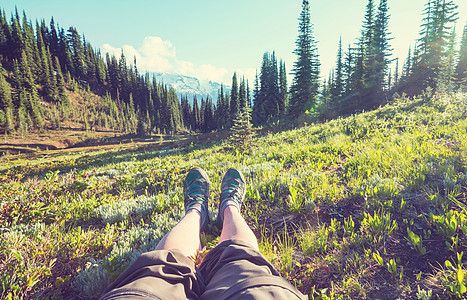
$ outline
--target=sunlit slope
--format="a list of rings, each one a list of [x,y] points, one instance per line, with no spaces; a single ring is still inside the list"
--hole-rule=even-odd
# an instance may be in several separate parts
[[[104,149],[99,152],[64,154],[26,168],[11,169],[1,174],[0,203],[1,239],[0,265],[3,296],[34,298],[78,295],[94,297],[141,253],[153,249],[159,240],[183,215],[182,182],[188,169],[197,165],[206,170],[212,183],[211,208],[215,217],[222,176],[229,167],[238,167],[244,174],[248,184],[243,214],[260,241],[261,250],[275,265],[283,275],[306,294],[337,299],[339,295],[349,298],[408,298],[432,295],[461,297],[465,291],[464,266],[461,252],[467,249],[467,227],[466,198],[467,95],[455,94],[423,99],[398,99],[383,108],[349,117],[255,138],[253,147],[246,152],[238,151],[223,140],[203,145],[194,143],[178,148],[135,150]],[[208,248],[215,244],[217,229],[213,227],[201,238]]]

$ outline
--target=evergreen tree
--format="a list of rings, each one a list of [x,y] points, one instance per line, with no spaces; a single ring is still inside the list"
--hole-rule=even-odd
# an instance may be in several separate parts
[[[455,79],[458,87],[459,87],[465,90],[467,87],[467,22],[463,30],[462,40],[461,41],[459,53],[458,60],[455,71]]]
[[[70,105],[70,101],[68,96],[66,92],[66,90],[64,78],[61,70],[60,63],[58,57],[55,57],[54,65],[54,69],[56,74],[56,79],[58,91],[58,94],[59,100],[62,106],[69,107]]]
[[[364,55],[364,77],[363,81],[365,88],[363,91],[363,108],[371,108],[383,103],[384,99],[384,92],[386,88],[386,78],[389,64],[388,57],[391,51],[389,44],[388,29],[388,24],[389,18],[387,0],[380,0],[377,13],[374,18],[371,14],[373,13],[373,0],[368,0],[367,12],[364,24],[365,33],[363,38],[366,49]]]
[[[452,29],[452,25],[457,19],[457,5],[451,0],[428,0],[425,6],[424,15],[420,39],[418,41],[418,45],[415,58],[414,72],[411,79],[411,84],[415,89],[410,94],[419,93],[429,87],[436,90],[442,82],[442,77],[446,75],[443,71],[448,52],[449,38]]]
[[[38,76],[40,68],[37,64],[40,60],[34,35],[34,30],[32,26],[28,20],[25,12],[23,11],[22,33],[23,39],[23,50],[26,55],[28,65],[32,74]]]
[[[191,120],[192,118],[192,123],[191,125],[192,129],[196,131],[200,129],[200,112],[197,99],[195,95],[193,101],[193,114]]]
[[[11,53],[10,46],[11,41],[10,40],[10,28],[6,19],[4,11],[0,9],[0,57],[5,57]]]
[[[25,52],[23,51],[19,65],[19,72],[18,76],[22,76],[19,78],[22,78],[19,93],[24,93],[25,105],[28,111],[28,114],[31,114],[33,119],[33,125],[42,129],[43,121],[39,104],[39,99],[37,91],[31,70],[28,64],[28,60]]]
[[[218,98],[217,102],[216,113],[217,129],[220,130],[221,130],[225,128],[225,104],[224,97],[223,86],[221,83],[221,88],[218,93]]]
[[[351,84],[352,80],[353,64],[353,60],[352,49],[350,45],[348,46],[348,50],[346,53],[344,65],[344,71],[343,69],[345,80],[345,95],[350,95],[352,91],[352,86]]]
[[[14,109],[9,85],[5,79],[4,75],[0,71],[0,112],[3,111],[5,115],[5,122],[3,127],[5,131],[6,132],[10,132],[14,130],[13,109]]]
[[[450,36],[449,37],[447,47],[446,60],[444,63],[442,70],[442,74],[439,80],[439,84],[448,91],[452,92],[454,88],[455,65],[456,55],[455,44],[456,36],[455,31],[455,27],[454,27]]]
[[[397,86],[399,83],[400,76],[399,73],[399,58],[396,58],[396,62],[394,75],[394,79],[393,86]]]
[[[291,118],[297,117],[303,113],[308,109],[316,105],[319,86],[319,68],[320,64],[318,58],[316,43],[313,36],[312,26],[310,18],[310,10],[308,0],[303,0],[302,5],[302,11],[299,20],[299,35],[296,42],[297,47],[294,52],[297,56],[297,60],[294,64],[293,72],[294,76],[293,82],[291,88],[291,97],[288,111]]]
[[[204,116],[206,108],[206,102],[203,97],[202,99],[201,97],[201,103],[199,113],[199,129],[203,131],[204,131],[205,125],[205,121]]]
[[[74,74],[78,79],[84,79],[86,74],[85,53],[82,41],[80,36],[78,32],[73,26],[68,29],[68,38],[72,55],[73,66]]]
[[[253,135],[253,131],[251,121],[251,110],[248,106],[244,106],[240,111],[236,118],[235,117],[233,125],[231,128],[230,143],[231,141],[232,145],[241,151],[243,151],[251,147]]]
[[[247,106],[247,102],[246,85],[245,79],[244,76],[240,82],[239,91],[239,109],[241,109]]]
[[[333,102],[337,104],[341,97],[342,97],[344,90],[343,74],[344,70],[343,60],[342,45],[342,40],[340,37],[337,57],[335,71],[335,77],[333,81],[333,84],[331,88],[331,91]],[[338,109],[337,105],[334,109]]]
[[[204,131],[207,132],[215,129],[216,125],[214,119],[214,115],[213,104],[211,99],[207,98],[206,103],[206,107],[204,111]]]
[[[232,122],[236,117],[240,110],[240,104],[238,88],[238,84],[236,72],[235,71],[232,80],[232,82],[230,98],[230,124],[234,124]]]
[[[280,63],[279,80],[279,100],[280,98],[279,107],[279,112],[281,117],[285,116],[285,111],[287,104],[288,89],[287,84],[287,76],[285,63],[281,59]]]
[[[24,41],[22,32],[21,27],[19,23],[19,19],[15,17],[12,21],[11,32],[11,36],[8,43],[10,46],[11,60],[20,60],[21,58],[22,51],[24,50]]]

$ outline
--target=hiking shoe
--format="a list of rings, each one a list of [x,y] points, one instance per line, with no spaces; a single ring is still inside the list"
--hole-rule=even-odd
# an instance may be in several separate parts
[[[243,200],[245,196],[246,190],[246,182],[244,177],[240,171],[234,168],[230,168],[223,177],[221,185],[221,189],[220,200],[219,204],[218,215],[216,219],[216,224],[219,229],[222,229],[223,225],[223,214],[226,207],[231,205],[236,207],[240,211]]]
[[[210,217],[208,207],[208,203],[210,187],[210,182],[208,176],[204,170],[198,167],[196,167],[189,170],[184,182],[184,204],[186,213],[193,209],[197,210],[201,215],[201,230],[206,230],[210,222]]]

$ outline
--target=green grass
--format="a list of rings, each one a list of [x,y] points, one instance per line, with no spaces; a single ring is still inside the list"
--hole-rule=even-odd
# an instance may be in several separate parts
[[[132,144],[84,151],[35,151],[34,156],[3,159],[0,171],[0,296],[5,299],[70,298],[78,295],[88,298],[97,298],[105,286],[142,253],[153,249],[159,240],[183,215],[183,180],[188,168],[199,166],[206,170],[212,182],[211,209],[215,215],[222,176],[229,167],[238,167],[244,174],[248,185],[243,214],[257,235],[261,250],[286,278],[312,299],[430,298],[466,297],[465,263],[458,257],[467,252],[467,168],[467,94],[451,94],[428,99],[399,99],[377,110],[283,132],[254,137],[254,146],[245,151],[237,151],[221,140],[202,145],[187,142],[179,147],[164,148]]]

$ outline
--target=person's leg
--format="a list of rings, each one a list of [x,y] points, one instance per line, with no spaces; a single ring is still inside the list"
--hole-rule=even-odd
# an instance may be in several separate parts
[[[224,210],[223,230],[222,231],[219,240],[219,244],[227,240],[238,240],[246,243],[251,245],[256,251],[259,251],[258,243],[256,237],[253,232],[247,224],[236,207],[229,205]]]
[[[199,236],[200,229],[205,227],[209,224],[210,220],[208,209],[208,203],[210,184],[207,173],[200,168],[196,167],[189,171],[184,182],[184,202],[186,214],[174,228],[168,232],[158,244],[155,250],[167,250],[178,249],[188,257],[196,255],[196,250],[201,250],[201,244]]]
[[[156,247],[155,250],[168,250],[177,249],[181,251],[184,255],[188,257],[192,256],[193,258],[196,253],[196,250],[201,250],[201,244],[199,235],[200,229],[200,224],[201,216],[199,212],[193,209],[186,213],[186,214],[175,227],[172,228],[161,240]]]
[[[218,227],[222,227],[222,232],[219,240],[219,244],[206,255],[200,267],[201,274],[207,284],[205,291],[201,296],[199,300],[216,299],[307,299],[284,279],[280,277],[277,271],[259,252],[256,237],[239,212],[245,195],[246,187],[245,179],[239,170],[229,168],[222,181],[218,216],[216,222]]]
[[[219,241],[219,244],[228,240],[238,240],[250,244],[256,250],[258,250],[258,243],[254,234],[240,214],[241,207],[246,193],[246,182],[242,173],[236,169],[232,168],[227,171],[222,180],[218,215],[216,221],[218,227],[223,229],[222,230]]]
[[[195,255],[200,246],[200,227],[205,227],[209,222],[208,203],[210,183],[206,173],[201,168],[194,168],[189,171],[184,183],[184,202],[186,214],[174,228],[164,236],[153,251],[143,254],[108,287],[101,299],[109,300],[126,299],[198,299],[205,289],[205,283],[194,263],[189,257]]]

